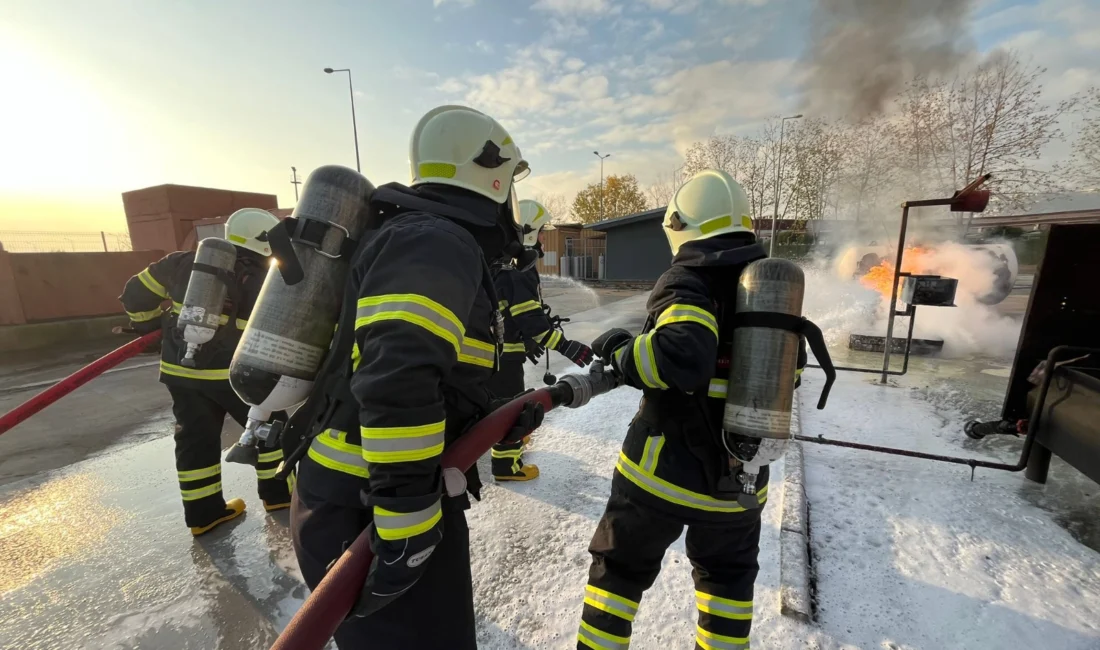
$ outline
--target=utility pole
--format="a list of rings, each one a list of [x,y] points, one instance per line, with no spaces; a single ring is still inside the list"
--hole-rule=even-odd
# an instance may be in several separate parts
[[[292,179],[291,183],[294,187],[295,195],[295,201],[297,205],[299,198],[298,187],[301,183],[297,176],[296,167],[291,166],[292,174]]]
[[[604,205],[604,197],[605,193],[604,188],[604,160],[612,155],[610,154],[602,155],[597,151],[592,152],[600,159],[601,166],[600,169],[600,218],[601,222],[605,218]]]
[[[781,136],[777,155],[775,191],[773,214],[771,222],[771,237],[769,243],[769,257],[773,257],[776,237],[776,224],[779,204],[780,186],[780,176],[782,161],[785,122],[788,120],[803,118],[802,114],[781,118]]]

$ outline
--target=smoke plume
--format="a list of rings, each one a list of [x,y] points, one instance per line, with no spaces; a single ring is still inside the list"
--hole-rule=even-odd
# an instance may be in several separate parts
[[[880,112],[908,81],[919,75],[932,75],[950,70],[972,50],[966,26],[975,0],[816,0],[809,43],[803,61],[808,73],[803,88],[803,103],[806,111],[816,115],[839,116],[855,122]]]

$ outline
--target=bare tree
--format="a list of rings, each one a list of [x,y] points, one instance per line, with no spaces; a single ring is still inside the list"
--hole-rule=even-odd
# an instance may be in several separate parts
[[[569,223],[572,218],[570,202],[563,194],[557,193],[547,193],[535,196],[534,200],[538,202],[544,206],[551,216],[551,223]]]
[[[649,208],[654,209],[663,208],[668,206],[676,192],[685,179],[681,178],[682,168],[657,175],[653,183],[648,186],[646,193]]]
[[[897,153],[893,146],[897,139],[895,132],[900,126],[891,123],[883,117],[868,119],[845,129],[842,138],[843,159],[840,173],[841,195],[844,206],[854,220],[875,219],[883,213],[890,196],[895,190],[898,174],[895,164]]]
[[[1073,151],[1070,161],[1068,176],[1077,188],[1093,191],[1100,190],[1100,88],[1090,88],[1084,95],[1081,104],[1081,114],[1083,118],[1077,137],[1073,145]]]

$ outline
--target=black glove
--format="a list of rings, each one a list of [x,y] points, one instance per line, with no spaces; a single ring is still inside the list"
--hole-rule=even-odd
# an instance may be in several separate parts
[[[544,348],[535,342],[529,339],[525,339],[523,343],[525,347],[525,354],[527,358],[532,364],[536,364],[544,352]]]
[[[363,495],[363,501],[372,507],[375,521],[369,528],[374,559],[358,600],[349,613],[349,617],[365,617],[373,614],[412,588],[425,570],[432,553],[444,536],[439,492],[418,497],[383,497]],[[418,524],[430,525],[421,532],[406,536],[407,528]],[[406,520],[399,522],[398,516]]]
[[[628,342],[633,338],[629,331],[621,328],[615,328],[605,332],[597,337],[592,343],[592,348],[597,356],[602,360],[606,362],[610,361],[614,352]]]
[[[557,351],[564,356],[568,358],[574,363],[582,368],[588,365],[593,359],[593,350],[588,346],[576,341],[563,340],[558,346]]]
[[[518,442],[531,433],[540,426],[544,418],[545,410],[541,402],[530,401],[525,404],[514,424],[502,441],[514,443]]]

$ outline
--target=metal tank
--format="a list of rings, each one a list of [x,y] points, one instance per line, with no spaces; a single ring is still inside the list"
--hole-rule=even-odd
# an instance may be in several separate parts
[[[755,482],[761,468],[782,457],[788,444],[800,338],[798,333],[773,327],[745,325],[734,330],[729,381],[723,419],[723,440],[732,455],[742,461],[742,494],[739,500],[745,507],[756,507]],[[771,258],[750,263],[740,276],[736,299],[736,316],[760,312],[801,317],[805,285],[804,274],[796,264],[786,260]]]
[[[235,266],[237,255],[236,247],[224,239],[211,237],[202,240],[198,246],[184,299],[177,320],[177,327],[181,332],[186,345],[184,357],[180,361],[181,366],[195,367],[194,357],[202,345],[212,340],[221,322],[223,309],[228,290],[228,283]]]
[[[351,260],[349,254],[340,252],[345,241],[359,239],[366,226],[369,198],[375,187],[361,174],[342,166],[325,166],[317,169],[307,178],[302,195],[292,215],[298,222],[294,231],[290,233],[293,249],[302,270],[302,280],[288,285],[276,263],[272,264],[230,366],[230,383],[235,391],[251,408],[245,432],[226,460],[254,464],[257,454],[256,441],[270,436],[269,421],[273,412],[295,407],[307,398],[335,330]],[[303,236],[303,228],[324,233],[319,247],[305,240],[311,236]]]

